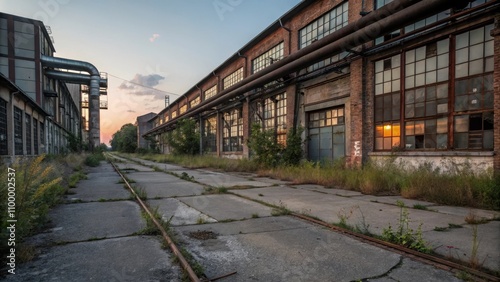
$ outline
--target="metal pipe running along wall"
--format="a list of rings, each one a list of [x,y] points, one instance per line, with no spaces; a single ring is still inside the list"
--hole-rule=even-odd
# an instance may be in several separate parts
[[[344,51],[349,51],[356,47],[375,39],[380,36],[424,18],[465,2],[471,2],[467,0],[455,1],[443,0],[402,0],[395,1],[381,8],[327,36],[275,63],[263,70],[244,79],[226,90],[219,93],[219,97],[209,102],[200,104],[185,114],[146,133],[145,135],[151,134],[157,130],[167,127],[175,123],[178,118],[190,117],[207,110],[225,101],[252,90],[258,87],[289,74]]]
[[[89,90],[89,148],[91,151],[100,144],[100,103],[99,99],[100,91],[100,84],[101,80],[99,72],[95,66],[87,62],[69,59],[46,56],[42,54],[40,60],[45,67],[57,68],[70,70],[83,71],[90,73]],[[71,73],[67,72],[67,82],[74,82],[73,79],[81,79],[81,74],[76,74],[72,77]]]

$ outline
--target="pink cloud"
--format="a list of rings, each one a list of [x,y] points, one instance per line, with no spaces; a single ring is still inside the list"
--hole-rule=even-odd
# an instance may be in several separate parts
[[[153,36],[149,38],[150,43],[151,42],[155,42],[160,36],[160,35],[156,33],[152,35]]]

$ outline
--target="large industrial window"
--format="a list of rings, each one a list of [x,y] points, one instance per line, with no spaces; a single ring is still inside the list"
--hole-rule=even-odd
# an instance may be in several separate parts
[[[7,23],[7,19],[3,18],[0,18],[0,54],[8,55],[8,45],[9,39],[8,41]],[[3,72],[2,70],[2,73],[8,74],[7,72]]]
[[[16,107],[14,107],[14,145],[15,155],[23,155],[23,127],[22,120],[23,114],[22,110]]]
[[[213,97],[217,94],[217,85],[214,85],[214,86],[210,88],[204,92],[204,99],[202,100],[206,100],[209,99]]]
[[[454,111],[455,109],[454,124],[454,140],[453,145],[455,149],[489,150],[493,149],[493,103],[494,99],[493,80],[493,57],[494,53],[493,38],[489,33],[493,29],[493,25],[488,25],[457,35],[456,37],[455,96]]]
[[[27,155],[31,155],[32,154],[31,145],[32,141],[32,137],[31,130],[32,130],[31,125],[31,117],[29,114],[25,114],[25,125],[26,143],[26,151]]]
[[[327,13],[320,17],[303,28],[299,32],[299,47],[303,48],[309,45],[315,41],[320,39],[347,25],[348,23],[348,0],[333,9]]]
[[[224,113],[223,118],[223,152],[239,151],[243,151],[243,126],[242,109],[235,109]]]
[[[14,33],[15,31],[14,37],[15,41],[14,48],[14,52],[17,57],[35,58],[35,46],[34,25],[31,23],[27,23],[18,21],[14,21]]]
[[[330,161],[341,158],[345,156],[345,112],[344,107],[340,107],[314,112],[309,114],[308,133],[308,156],[311,161]]]
[[[405,64],[398,75],[392,59],[382,60],[375,62],[375,120],[376,150],[389,150],[393,147],[403,148],[407,150],[430,149],[444,150],[448,149],[489,150],[493,149],[493,104],[494,100],[493,77],[493,60],[494,52],[493,39],[490,35],[493,25],[486,26],[475,29],[410,50],[404,51]],[[395,83],[399,74],[404,76],[402,83],[404,91],[400,91]],[[455,40],[455,50],[450,50],[452,40]],[[450,67],[451,58],[455,58],[455,65]],[[401,147],[397,142],[400,138],[399,133],[405,137],[401,139]],[[401,110],[400,103],[404,106]]]
[[[418,48],[406,51],[405,56],[406,61],[405,70],[405,137],[405,149],[446,149],[448,142],[447,138],[448,90],[449,68],[449,39],[444,39]]]
[[[44,123],[42,122],[40,122],[40,144],[43,145],[45,144],[45,130]]]
[[[33,119],[33,136],[34,150],[34,154],[37,155],[39,154],[39,149],[38,132],[38,121],[35,119]]]
[[[226,89],[235,84],[243,79],[243,68],[241,68],[239,69],[227,76],[223,79],[223,89]]]
[[[375,62],[375,120],[376,126],[375,148],[378,150],[389,150],[400,145],[400,117],[401,63],[400,54],[395,56]]]
[[[378,9],[394,1],[392,0],[375,0],[375,9]]]
[[[206,152],[216,152],[217,150],[217,146],[216,142],[217,140],[216,136],[217,132],[217,116],[215,115],[208,118],[204,121],[203,144],[203,150]]]
[[[263,130],[271,130],[275,132],[276,136],[276,142],[283,145],[286,145],[286,137],[287,133],[286,116],[287,113],[286,108],[286,92],[272,97],[267,98],[262,101],[257,101],[253,106],[254,116],[253,120],[258,123],[262,125]]]
[[[180,115],[184,114],[187,110],[187,105],[184,105],[180,107],[179,110],[179,115]]]
[[[261,55],[252,60],[252,73],[255,73],[267,67],[277,61],[282,59],[284,55],[284,43],[282,42],[280,43]]]
[[[192,108],[196,106],[200,103],[201,99],[200,101],[200,96],[197,96],[197,97],[190,101],[190,108]]]
[[[4,100],[0,98],[0,155],[8,155],[8,140],[7,121],[7,102]]]

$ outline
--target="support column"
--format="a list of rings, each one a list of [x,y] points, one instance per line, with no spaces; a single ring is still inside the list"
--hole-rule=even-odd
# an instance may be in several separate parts
[[[491,32],[491,34],[494,38],[494,171],[495,175],[500,175],[500,14],[497,14],[495,20],[494,28]]]
[[[351,134],[350,143],[346,145],[350,147],[350,156],[347,157],[347,164],[356,167],[361,167],[363,156],[363,117],[363,105],[362,101],[363,91],[363,59],[359,59],[351,63],[350,86],[351,93],[350,94],[350,123],[349,125]]]

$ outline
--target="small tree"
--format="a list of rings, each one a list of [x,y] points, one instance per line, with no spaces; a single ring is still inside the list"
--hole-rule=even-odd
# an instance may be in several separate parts
[[[303,157],[303,142],[301,136],[304,130],[301,126],[296,129],[293,129],[287,133],[287,144],[283,152],[283,164],[288,165],[295,166],[293,165],[298,165]]]
[[[166,140],[173,150],[174,154],[194,155],[199,153],[200,139],[199,134],[196,129],[197,127],[195,119],[188,119],[184,118],[177,121],[176,128],[171,133],[166,135]]]
[[[273,167],[278,165],[281,161],[283,149],[284,149],[282,145],[277,143],[275,133],[273,130],[263,130],[259,123],[252,124],[250,139],[248,139],[247,143],[252,153],[255,154],[254,159],[256,161],[260,164]]]
[[[132,153],[136,151],[137,145],[137,127],[130,123],[122,126],[120,130],[114,134],[110,143],[113,149],[121,152]]]

